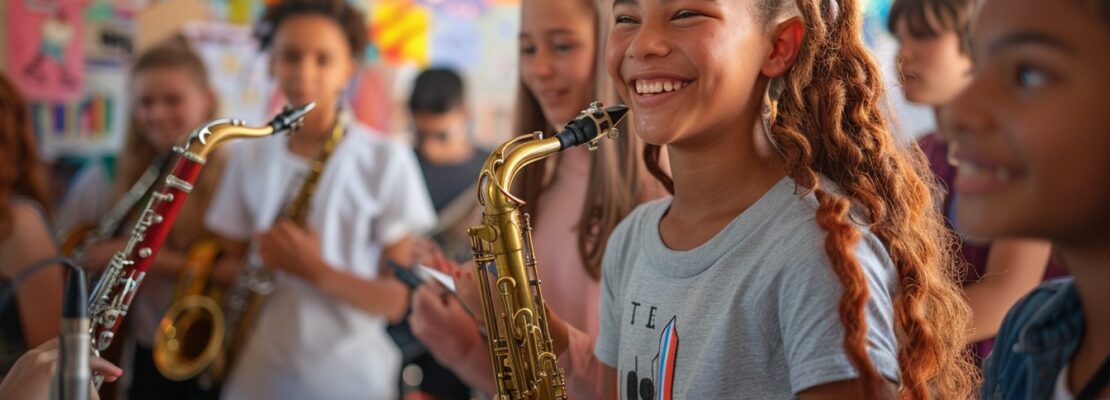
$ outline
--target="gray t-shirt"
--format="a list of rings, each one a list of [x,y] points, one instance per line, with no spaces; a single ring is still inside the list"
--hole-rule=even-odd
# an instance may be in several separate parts
[[[709,241],[690,251],[672,251],[661,242],[658,225],[671,203],[670,197],[647,203],[634,210],[614,231],[604,257],[601,290],[601,329],[595,352],[601,361],[617,370],[621,400],[676,399],[788,398],[810,387],[857,377],[843,348],[843,329],[837,309],[843,287],[832,270],[824,249],[825,233],[815,221],[817,202],[813,194],[796,194],[794,181],[786,177],[747,210],[738,216]],[[866,309],[870,358],[881,375],[896,381],[898,376],[897,345],[892,325],[892,298],[896,284],[894,266],[878,238],[861,226],[863,234],[855,254],[866,275],[871,295]]]

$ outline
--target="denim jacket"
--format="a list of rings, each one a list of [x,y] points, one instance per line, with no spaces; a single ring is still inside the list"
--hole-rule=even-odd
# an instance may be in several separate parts
[[[1017,303],[1008,313],[997,336],[993,352],[984,364],[984,380],[981,393],[983,399],[1030,400],[1050,399],[1059,373],[1070,360],[1080,343],[1085,324],[1080,299],[1072,278],[1068,277],[1050,281],[1041,285]]]

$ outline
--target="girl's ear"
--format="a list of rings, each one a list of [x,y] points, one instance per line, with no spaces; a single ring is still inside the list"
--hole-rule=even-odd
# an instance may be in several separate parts
[[[801,17],[795,16],[777,24],[772,33],[772,46],[771,51],[761,67],[762,74],[772,78],[784,75],[794,63],[801,49],[805,35],[805,23]]]

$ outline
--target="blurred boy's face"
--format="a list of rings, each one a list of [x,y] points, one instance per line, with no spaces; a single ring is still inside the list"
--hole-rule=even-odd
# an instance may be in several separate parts
[[[459,107],[445,113],[417,112],[413,114],[413,122],[417,146],[420,153],[430,161],[437,164],[448,163],[456,161],[461,157],[467,155],[471,147],[467,133],[467,114],[463,108]]]
[[[271,69],[283,93],[292,105],[299,106],[315,101],[318,109],[334,109],[339,99],[340,93],[352,76],[356,63],[352,56],[351,50],[339,25],[328,17],[308,14],[292,16],[282,21],[279,26],[274,39]]]
[[[899,77],[908,101],[926,106],[939,106],[951,100],[966,86],[970,79],[971,59],[966,55],[961,53],[959,37],[955,32],[943,32],[935,37],[927,38],[914,37],[910,32],[907,22],[903,20],[898,22],[896,35],[900,43],[898,58]]]

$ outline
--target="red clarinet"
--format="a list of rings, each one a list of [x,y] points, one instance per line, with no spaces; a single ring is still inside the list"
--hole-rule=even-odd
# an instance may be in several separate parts
[[[311,103],[303,107],[287,110],[279,114],[267,125],[260,127],[247,127],[243,121],[232,119],[223,119],[210,122],[194,131],[185,141],[183,145],[173,149],[179,156],[171,173],[167,175],[162,186],[153,192],[149,201],[133,229],[126,246],[115,254],[96,285],[89,303],[92,346],[94,353],[106,350],[112,343],[115,333],[126,315],[132,299],[170,230],[209,154],[216,148],[232,139],[263,137],[296,130],[302,125],[304,115],[315,107],[315,103]]]

